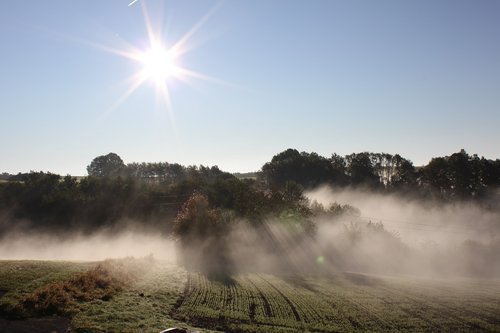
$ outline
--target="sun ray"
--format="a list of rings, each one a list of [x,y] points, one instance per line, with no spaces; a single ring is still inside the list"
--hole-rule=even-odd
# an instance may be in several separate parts
[[[156,39],[153,27],[151,21],[145,2],[141,2],[141,7],[146,27],[148,37],[150,45],[152,46],[156,44]]]
[[[138,57],[137,56],[141,51],[140,49],[135,47],[131,44],[120,38],[120,42],[126,45],[122,48],[115,48],[102,44],[78,37],[67,34],[60,31],[56,31],[45,27],[36,27],[37,29],[45,32],[59,38],[66,39],[74,43],[92,47],[106,52],[112,54],[120,56],[126,58],[134,60]]]
[[[140,3],[147,33],[149,44],[149,49],[140,51],[134,48],[129,51],[118,50],[111,48],[107,48],[108,51],[120,56],[134,60],[142,65],[142,69],[139,73],[140,80],[137,80],[133,85],[119,100],[120,104],[125,99],[147,80],[152,80],[156,87],[156,93],[160,98],[169,116],[172,117],[172,104],[169,86],[169,81],[184,81],[182,76],[188,76],[194,78],[215,82],[215,79],[179,66],[176,62],[180,55],[188,51],[187,43],[200,28],[214,13],[220,5],[220,3],[214,7],[183,36],[176,42],[171,47],[167,47],[162,41],[162,36],[154,27],[147,7],[144,1]]]
[[[227,86],[234,88],[241,88],[241,87],[232,83],[201,73],[184,68],[180,67],[176,68],[179,72],[179,80],[184,81],[186,81],[185,78],[193,78],[205,81],[219,84]]]
[[[103,115],[104,118],[116,109],[147,81],[153,82],[157,99],[173,125],[174,119],[171,91],[171,85],[178,81],[193,86],[192,79],[201,80],[224,85],[233,86],[230,83],[186,68],[178,64],[182,55],[192,50],[194,46],[190,44],[194,36],[208,20],[218,9],[222,3],[222,0],[214,6],[179,39],[171,44],[167,43],[158,26],[162,26],[153,21],[145,1],[139,1],[144,21],[147,37],[148,45],[146,49],[140,49],[127,43],[125,48],[117,48],[87,41],[79,41],[104,51],[132,61],[142,67],[128,80],[132,81],[126,90]]]
[[[220,1],[192,27],[189,31],[180,38],[172,47],[173,50],[180,55],[185,53],[189,51],[188,45],[188,41],[206,22],[218,9],[222,5],[222,1]]]
[[[54,31],[41,27],[39,29],[79,44],[91,47],[122,58],[130,60],[143,67],[128,78],[124,80],[128,85],[125,90],[112,105],[101,113],[100,119],[106,118],[118,108],[147,81],[151,81],[154,85],[156,94],[161,103],[162,107],[173,123],[174,118],[170,85],[180,81],[201,92],[194,84],[192,79],[210,82],[237,88],[242,88],[223,80],[180,66],[177,62],[184,54],[194,49],[197,44],[193,42],[193,37],[219,8],[223,1],[217,3],[179,39],[171,44],[167,44],[160,30],[155,27],[162,24],[155,25],[153,21],[145,1],[131,1],[130,6],[138,2],[143,16],[147,37],[148,45],[147,49],[138,47],[117,36],[122,47],[115,47],[69,35],[60,31]]]
[[[115,101],[113,105],[106,110],[101,116],[101,119],[105,118],[115,110],[131,95],[143,84],[146,79],[147,78],[143,78],[139,77],[140,76],[136,74],[128,81],[132,81],[132,83],[125,92],[125,93],[120,96],[118,100]]]
[[[157,90],[159,90],[159,94],[158,95],[165,106],[168,114],[170,118],[172,116],[173,112],[171,112],[172,108],[171,103],[170,93],[167,85],[166,82],[162,82],[158,87]]]

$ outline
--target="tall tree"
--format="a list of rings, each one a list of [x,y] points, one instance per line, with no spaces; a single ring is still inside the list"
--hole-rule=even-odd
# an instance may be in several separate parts
[[[262,172],[264,177],[270,185],[283,187],[287,182],[292,181],[304,187],[309,188],[326,183],[330,183],[335,180],[337,175],[331,160],[325,158],[315,153],[299,152],[294,149],[288,149],[272,157],[272,161],[265,164],[262,168]]]
[[[360,153],[355,153],[346,156],[347,173],[350,178],[353,185],[366,185],[370,187],[376,187],[380,185],[379,177],[376,173],[374,165],[372,161],[372,154],[365,152]]]
[[[126,167],[123,161],[116,153],[109,153],[109,154],[96,157],[92,161],[87,167],[88,176],[105,177],[114,176],[119,174]]]

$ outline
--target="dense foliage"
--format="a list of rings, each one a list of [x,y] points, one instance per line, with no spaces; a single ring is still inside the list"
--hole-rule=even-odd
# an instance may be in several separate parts
[[[293,181],[307,188],[323,184],[328,184],[334,186],[362,186],[377,190],[411,192],[416,195],[438,197],[445,200],[479,198],[483,197],[500,186],[500,159],[490,160],[470,154],[462,150],[449,156],[433,158],[427,165],[417,168],[408,160],[397,154],[377,153],[364,152],[351,154],[344,157],[334,154],[329,158],[322,157],[315,153],[299,152],[293,149],[289,149],[276,155],[262,167],[262,177],[271,186],[283,187],[287,182]]]
[[[302,190],[325,184],[337,187],[350,186],[367,187],[377,191],[396,191],[406,195],[445,200],[486,200],[500,185],[500,160],[491,160],[468,154],[463,150],[449,156],[433,158],[427,165],[417,168],[408,160],[398,155],[362,152],[343,157],[335,154],[328,159],[317,154],[288,149],[274,156],[271,161],[265,164],[256,179],[241,179],[222,171],[218,167],[188,166],[166,163],[133,163],[125,165],[120,157],[113,153],[95,158],[88,167],[89,176],[78,178],[41,172],[33,172],[12,176],[0,183],[0,232],[20,228],[39,230],[83,231],[90,232],[104,228],[121,227],[125,224],[140,221],[141,227],[152,228],[167,233],[172,232],[175,218],[186,201],[195,193],[203,194],[211,208],[229,211],[237,218],[242,218],[259,225],[265,218],[296,215],[305,219],[316,213],[304,197]]]

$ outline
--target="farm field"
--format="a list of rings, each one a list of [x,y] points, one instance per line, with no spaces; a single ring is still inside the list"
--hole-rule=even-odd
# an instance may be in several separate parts
[[[29,261],[0,261],[0,332],[19,333],[31,332],[40,333],[65,333],[67,329],[71,327],[71,332],[137,332],[156,333],[168,327],[182,327],[187,329],[191,332],[212,332],[208,330],[196,328],[169,317],[169,312],[179,298],[187,280],[187,272],[177,266],[155,262],[150,265],[136,280],[126,285],[108,299],[95,299],[79,302],[72,310],[70,315],[44,315],[33,318],[13,318],[5,309],[18,303],[41,288],[61,282],[88,271],[100,263],[89,262]]]
[[[223,283],[210,281],[198,274],[190,274],[185,293],[185,298],[174,314],[178,318],[190,322],[232,332],[437,332],[500,332],[500,281],[484,280],[461,280],[451,281],[408,278],[377,277],[353,273],[341,273],[327,278],[309,278],[296,276],[280,277],[263,274],[250,274],[236,277],[231,281]]]
[[[38,328],[30,331],[42,333],[44,327],[52,327],[47,332],[55,331],[53,327],[43,321],[57,321],[58,327],[71,327],[71,332],[156,332],[169,327],[184,327],[190,332],[206,332],[210,330],[230,332],[473,332],[500,332],[500,280],[475,279],[437,280],[418,278],[378,276],[346,272],[324,277],[278,276],[266,274],[241,274],[223,281],[211,280],[199,273],[189,273],[175,265],[153,262],[136,280],[127,284],[109,298],[87,300],[79,302],[71,315],[41,316],[34,319],[12,320],[5,311],[0,313],[0,331],[19,332],[30,323]],[[48,262],[38,261],[0,261],[0,303],[2,310],[8,305],[14,305],[40,288],[59,281],[68,281],[71,277],[88,271],[99,263]]]

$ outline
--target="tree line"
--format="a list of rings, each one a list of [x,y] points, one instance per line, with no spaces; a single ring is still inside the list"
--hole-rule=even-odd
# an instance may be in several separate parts
[[[469,155],[464,149],[449,156],[433,158],[428,164],[421,167],[415,167],[411,161],[395,154],[363,152],[350,154],[343,157],[335,154],[328,158],[321,156],[316,153],[299,152],[294,149],[288,149],[274,156],[270,162],[264,164],[262,168],[262,176],[270,186],[280,187],[291,181],[295,182],[306,188],[313,188],[323,184],[339,187],[351,186],[356,187],[360,186],[375,190],[410,193],[424,197],[428,196],[449,200],[458,200],[479,198],[483,197],[500,186],[500,159],[492,160],[476,155]]]
[[[444,201],[474,200],[480,203],[488,201],[488,196],[500,188],[500,160],[491,160],[469,154],[462,150],[449,156],[433,158],[427,165],[416,167],[408,160],[396,154],[362,152],[343,156],[335,154],[328,158],[316,154],[289,149],[277,154],[257,172],[257,178],[239,178],[214,166],[185,166],[175,163],[125,163],[117,154],[111,153],[94,158],[87,167],[88,177],[62,176],[50,173],[34,172],[12,176],[4,173],[0,186],[0,238],[12,231],[56,233],[63,236],[75,232],[92,233],[104,230],[117,231],[131,227],[175,236],[179,241],[182,257],[187,267],[204,271],[210,274],[230,274],[232,264],[226,239],[235,225],[242,221],[258,234],[262,246],[279,257],[283,267],[290,267],[291,262],[281,259],[289,257],[290,247],[283,248],[269,229],[270,222],[285,231],[296,247],[314,238],[318,221],[332,221],[343,215],[359,216],[360,212],[354,207],[335,203],[328,207],[310,201],[304,196],[305,190],[322,185],[337,187],[360,187],[370,190]],[[405,246],[390,233],[384,231],[382,226],[368,224],[361,234],[355,224],[345,236],[353,241],[366,231],[384,238],[383,243],[396,244],[399,252],[406,253]],[[499,210],[498,203],[488,208]]]
[[[230,211],[236,218],[243,218],[257,224],[270,216],[298,215],[306,221],[313,211],[304,196],[304,190],[327,184],[335,187],[358,186],[378,191],[398,192],[402,194],[442,200],[482,200],[500,187],[500,160],[491,160],[469,154],[462,150],[449,156],[433,158],[427,165],[416,167],[408,160],[398,155],[364,152],[341,156],[334,154],[328,158],[312,153],[289,149],[275,155],[257,174],[257,179],[241,179],[214,166],[185,166],[175,163],[135,163],[125,164],[117,154],[112,153],[94,158],[87,167],[89,176],[78,178],[41,172],[32,172],[8,177],[3,173],[4,181],[0,182],[0,232],[22,227],[32,230],[56,230],[93,232],[102,228],[123,227],[124,223],[140,223],[141,227],[157,229],[170,234],[174,228],[174,220],[187,200],[196,192],[205,195],[210,207]]]
[[[95,158],[88,167],[89,176],[79,178],[42,172],[33,172],[11,176],[8,181],[0,182],[0,235],[16,229],[38,232],[42,231],[66,233],[76,231],[90,233],[104,229],[119,229],[131,226],[150,230],[157,230],[166,234],[172,233],[175,218],[184,203],[195,193],[201,193],[207,197],[211,206],[232,211],[235,216],[254,221],[260,220],[276,211],[294,207],[297,203],[296,196],[302,196],[301,189],[296,185],[289,185],[273,191],[266,191],[253,179],[239,179],[231,174],[221,171],[218,167],[192,166],[185,167],[178,164],[160,163],[133,163],[126,166],[118,155],[111,153]]]

